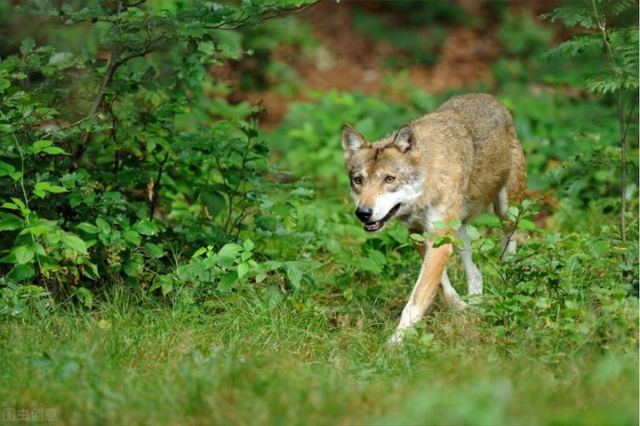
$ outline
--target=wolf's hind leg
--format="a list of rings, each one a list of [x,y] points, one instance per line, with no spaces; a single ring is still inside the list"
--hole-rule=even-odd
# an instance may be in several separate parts
[[[465,225],[462,225],[457,232],[457,236],[463,240],[463,247],[456,249],[462,259],[463,265],[465,270],[465,274],[467,278],[468,294],[473,295],[481,295],[483,290],[483,281],[481,273],[473,261],[470,240],[467,234]]]
[[[494,211],[502,223],[501,240],[501,251],[503,259],[506,253],[513,254],[516,252],[516,248],[515,229],[513,224],[507,222],[508,198],[506,186],[499,191],[498,195],[494,201]]]
[[[523,149],[515,133],[515,129],[511,126],[510,130],[511,136],[510,140],[511,158],[511,164],[508,178],[505,185],[499,192],[494,202],[494,211],[503,223],[503,228],[501,236],[502,246],[502,258],[506,253],[515,254],[516,250],[515,229],[513,224],[506,222],[506,214],[509,203],[515,204],[519,204],[523,196],[526,182],[526,167]]]
[[[465,309],[467,307],[466,303],[462,300],[451,283],[448,276],[446,268],[443,272],[439,289],[439,295],[447,307],[453,310],[458,311]]]

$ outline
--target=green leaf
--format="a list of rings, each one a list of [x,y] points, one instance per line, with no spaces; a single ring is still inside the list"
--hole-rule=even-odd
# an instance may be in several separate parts
[[[446,230],[449,229],[449,225],[442,221],[434,221],[432,225],[434,229],[442,230]]]
[[[232,243],[228,243],[218,252],[217,257],[217,261],[220,266],[224,268],[229,268],[234,262],[237,256],[243,249],[243,247],[237,244]]]
[[[218,285],[217,289],[220,291],[228,291],[237,280],[238,278],[238,273],[235,271],[229,271],[228,273],[223,276]]]
[[[14,281],[19,282],[26,280],[35,276],[35,270],[33,264],[24,264],[15,266],[7,275],[7,279],[8,278]]]
[[[173,291],[173,281],[172,281],[167,280],[162,282],[162,292],[163,296],[166,296]]]
[[[528,220],[524,219],[523,219],[519,221],[519,227],[524,230],[532,231],[536,230],[536,225],[532,222]]]
[[[58,52],[54,54],[49,58],[49,65],[56,66],[60,68],[67,68],[71,63],[71,59],[75,56],[69,52]]]
[[[86,269],[83,270],[85,276],[95,280],[100,278],[100,277],[97,265],[94,264],[87,259],[88,258],[82,257],[79,263],[80,264],[88,267],[88,270]]]
[[[127,276],[133,277],[137,277],[141,275],[144,271],[144,260],[140,254],[135,254],[129,262],[126,263],[124,267],[124,271]]]
[[[4,93],[4,92],[7,88],[11,86],[11,84],[10,80],[4,79],[0,79],[0,93]]]
[[[197,250],[196,251],[192,256],[192,258],[196,258],[207,252],[207,248],[206,247],[202,247]]]
[[[15,167],[7,163],[0,161],[0,177],[3,176],[5,176],[15,171]]]
[[[246,239],[248,240],[244,241],[243,246],[246,251],[253,251],[253,250],[255,247],[255,245],[251,239]]]
[[[83,254],[87,254],[87,250],[86,243],[82,239],[75,235],[68,233],[64,233],[61,238],[61,241],[65,247],[74,250]]]
[[[123,234],[124,239],[129,242],[137,246],[141,244],[141,238],[137,231],[130,230],[129,231],[125,231]]]
[[[55,193],[63,193],[68,191],[67,189],[61,186],[55,185],[50,185],[50,186],[47,190],[48,192]]]
[[[23,229],[20,233],[20,235],[29,234],[34,235],[32,236],[38,237],[46,233],[51,231],[52,227],[45,225],[36,225]]]
[[[94,225],[87,222],[83,222],[79,224],[78,223],[77,228],[85,232],[90,234],[94,234],[98,233],[98,227]]]
[[[34,192],[42,198],[42,194],[46,191],[46,192],[55,193],[60,193],[67,192],[66,188],[60,186],[54,185],[48,182],[39,182],[34,186],[35,190]]]
[[[25,264],[32,260],[35,254],[35,250],[30,246],[25,244],[14,248],[11,252],[15,257],[16,263],[21,264]]]
[[[479,239],[480,237],[479,233],[476,227],[470,225],[466,225],[466,233],[470,240],[474,241]]]
[[[28,54],[32,51],[35,46],[35,41],[32,37],[28,37],[22,41],[20,48],[20,52],[24,55]]]
[[[83,287],[81,287],[77,289],[75,294],[78,299],[84,304],[86,308],[91,308],[93,305],[93,295],[91,291]]]
[[[166,253],[161,246],[151,243],[146,243],[145,246],[150,256],[154,258],[159,258],[164,257]]]
[[[244,262],[240,264],[239,264],[237,268],[238,279],[239,278],[241,278],[248,273],[249,269],[249,267],[248,263]]]
[[[41,150],[45,153],[53,155],[66,154],[66,152],[62,149],[58,147],[48,147]]]
[[[413,240],[417,242],[423,242],[427,239],[421,234],[411,234],[410,237]]]
[[[20,209],[16,204],[12,203],[5,202],[1,207],[4,208],[12,210],[20,210]]]
[[[148,81],[152,79],[156,74],[156,70],[151,66],[150,65],[140,79],[143,81]]]
[[[354,259],[351,263],[358,269],[362,271],[369,272],[376,274],[383,272],[380,266],[374,259],[368,258],[362,258]]]
[[[302,276],[302,272],[296,263],[287,263],[285,269],[286,269],[287,277],[289,281],[295,289],[299,289],[301,284]]]
[[[157,226],[152,222],[148,220],[142,220],[133,225],[132,229],[140,234],[147,236],[151,236],[155,235],[158,231]]]
[[[17,198],[13,197],[11,197],[11,199],[15,205],[19,207],[21,210],[25,210],[26,208],[26,206],[23,201]]]
[[[34,187],[36,191],[45,191],[52,185],[48,182],[40,182],[36,183],[35,187]]]
[[[162,292],[164,296],[170,293],[173,289],[174,276],[170,274],[166,274],[162,275],[158,275],[156,280],[154,284],[150,287],[149,291],[152,292],[158,289],[158,288],[162,288]]]
[[[29,243],[29,246],[34,250],[36,254],[43,256],[47,255],[46,254],[46,252],[43,246],[39,243],[35,241],[33,241]]]
[[[508,218],[514,221],[517,219],[520,213],[520,210],[515,206],[510,206],[507,211],[507,214]]]
[[[458,230],[461,226],[462,224],[461,220],[457,219],[451,219],[450,224],[451,229],[456,230]]]
[[[437,248],[443,245],[450,244],[454,242],[452,237],[449,235],[439,235],[435,237],[433,241],[433,248]]]
[[[214,218],[223,211],[226,205],[226,200],[223,195],[216,191],[206,191],[201,194],[201,202],[206,208],[209,214]]]
[[[46,140],[39,140],[35,142],[34,142],[32,146],[28,148],[28,152],[29,151],[35,154],[42,152],[44,148],[50,147],[53,143],[52,141]]]
[[[102,218],[97,218],[96,220],[96,224],[100,233],[108,235],[111,231],[111,227],[109,223],[105,220]]]
[[[590,246],[591,251],[593,252],[595,256],[601,256],[610,251],[611,247],[611,246],[608,242],[604,241],[599,241],[592,243]]]
[[[9,231],[16,230],[22,228],[23,224],[24,224],[23,220],[16,216],[7,214],[7,216],[3,218],[0,222],[0,232],[5,231]]]

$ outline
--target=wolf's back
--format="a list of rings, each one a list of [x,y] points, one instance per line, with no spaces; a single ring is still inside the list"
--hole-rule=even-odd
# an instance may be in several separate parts
[[[468,94],[454,97],[446,102],[437,109],[436,112],[452,112],[458,114],[460,120],[471,134],[474,140],[474,146],[500,133],[509,133],[513,126],[513,120],[510,113],[499,100],[492,96],[487,94]]]
[[[435,113],[442,113],[453,114],[455,121],[462,124],[471,136],[474,150],[473,161],[473,170],[467,198],[478,200],[478,205],[482,206],[491,202],[491,197],[498,192],[500,188],[505,187],[507,191],[510,202],[515,203],[519,202],[523,192],[526,176],[523,151],[516,134],[511,114],[499,100],[489,94],[468,94],[454,97],[438,108]]]

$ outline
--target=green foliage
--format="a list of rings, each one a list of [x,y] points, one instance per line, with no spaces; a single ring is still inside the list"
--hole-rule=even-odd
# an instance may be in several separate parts
[[[445,35],[443,29],[437,25],[432,26],[431,33],[428,37],[415,37],[415,30],[410,28],[400,27],[390,27],[380,18],[374,15],[363,12],[354,15],[354,25],[378,42],[384,42],[389,43],[400,52],[404,52],[406,56],[396,55],[387,58],[386,64],[395,67],[400,67],[405,66],[414,61],[425,64],[432,64],[436,62],[438,49],[444,40]]]
[[[577,3],[569,8],[562,7],[546,17],[552,20],[562,19],[566,25],[579,25],[587,29],[596,28],[598,33],[574,37],[548,53],[549,57],[582,55],[601,56],[603,65],[596,74],[585,78],[585,87],[589,92],[601,95],[612,95],[615,99],[615,109],[619,126],[617,137],[620,149],[619,172],[619,230],[620,238],[623,248],[622,261],[625,278],[628,274],[628,266],[637,260],[636,256],[631,260],[628,253],[629,249],[627,237],[627,200],[631,187],[631,193],[638,187],[635,183],[629,186],[628,177],[628,147],[627,136],[630,126],[638,121],[631,116],[638,101],[638,71],[640,64],[638,51],[640,47],[637,20],[626,27],[613,24],[610,22],[637,3],[633,1],[612,2],[591,0],[590,5],[586,2]],[[626,108],[632,112],[625,111],[626,98],[632,98],[632,105]],[[601,45],[600,54],[596,49],[599,42]]]
[[[616,18],[638,4],[632,0],[613,1],[609,0],[584,0],[577,2],[568,2],[543,17],[553,22],[560,21],[566,26],[571,27],[579,26],[588,30],[598,30],[584,34],[579,34],[548,51],[544,56],[548,59],[563,57],[600,57],[609,66],[603,67],[594,75],[588,76],[585,81],[585,86],[590,92],[603,95],[610,94],[620,91],[628,91],[637,94],[638,84],[640,37],[638,33],[637,22],[627,25],[616,25]]]
[[[24,15],[13,14],[17,20],[31,16],[80,30],[88,44],[70,52],[71,43],[38,44],[32,36],[22,41],[18,51],[0,62],[0,93],[3,97],[0,118],[0,233],[3,283],[40,283],[59,298],[74,293],[89,307],[90,288],[121,282],[143,291],[155,292],[160,281],[163,296],[175,278],[183,285],[191,281],[179,275],[182,253],[189,255],[200,245],[221,249],[236,241],[249,229],[256,240],[284,238],[295,229],[296,203],[307,198],[310,192],[293,184],[278,183],[272,176],[277,172],[268,162],[269,150],[256,128],[258,111],[230,111],[211,125],[208,99],[217,83],[206,69],[246,55],[236,33],[293,9],[304,2],[245,2],[238,8],[197,1],[172,8],[145,7],[144,2],[65,4],[60,7],[45,1],[20,6]],[[291,273],[291,282],[299,287],[301,274]],[[245,273],[246,263],[237,266]],[[44,32],[37,40],[47,39]]]
[[[633,28],[615,29],[608,31],[608,38],[613,46],[612,50],[616,65],[606,70],[586,78],[585,85],[590,92],[601,94],[608,94],[613,93],[617,90],[632,91],[638,91],[638,52],[640,48],[638,30]],[[597,33],[580,35],[562,43],[557,47],[551,50],[546,54],[546,58],[588,56],[597,57],[602,55],[602,35]]]
[[[554,31],[539,24],[528,14],[523,12],[519,14],[506,13],[498,33],[498,37],[504,48],[506,54],[513,57],[514,56],[524,60],[531,58],[532,60],[527,62],[535,62],[536,57],[542,50],[546,48],[552,39]]]
[[[548,19],[552,22],[561,22],[564,26],[569,27],[580,26],[587,29],[596,29],[598,26],[596,17],[594,14],[594,7],[603,7],[607,10],[607,15],[613,18],[619,17],[626,11],[628,11],[638,5],[635,0],[580,0],[578,1],[571,1],[565,2],[548,14],[542,15],[543,19]]]

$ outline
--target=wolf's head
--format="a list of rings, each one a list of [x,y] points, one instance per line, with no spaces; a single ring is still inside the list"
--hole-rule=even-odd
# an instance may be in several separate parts
[[[350,178],[352,195],[357,206],[355,213],[359,220],[364,223],[364,231],[375,232],[382,230],[388,221],[396,215],[408,210],[413,202],[421,195],[423,181],[419,165],[420,159],[419,148],[416,144],[416,137],[411,127],[406,125],[399,129],[393,136],[371,144],[350,125],[345,124],[342,129],[342,142],[346,167]]]

